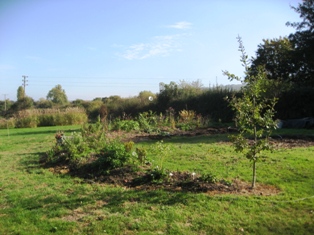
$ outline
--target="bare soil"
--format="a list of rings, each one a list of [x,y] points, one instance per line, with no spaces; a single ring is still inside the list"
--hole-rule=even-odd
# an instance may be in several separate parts
[[[193,175],[189,172],[166,172],[162,179],[152,180],[152,173],[149,166],[145,166],[135,170],[131,167],[126,167],[112,170],[107,174],[96,174],[88,170],[88,168],[84,169],[75,170],[65,163],[60,164],[53,166],[47,166],[44,159],[41,163],[53,172],[59,174],[68,174],[83,178],[86,183],[109,184],[137,190],[155,190],[159,189],[177,192],[183,192],[206,193],[211,195],[220,194],[256,195],[268,196],[276,194],[280,191],[275,187],[258,183],[253,190],[249,182],[244,182],[236,178],[231,182],[227,182],[223,180],[213,183],[204,181],[200,175]],[[115,138],[119,138],[124,141],[132,141],[137,142],[152,139],[159,139],[170,138],[174,136],[189,136],[208,135],[229,133],[236,130],[225,128],[207,128],[187,132],[181,131],[177,131],[168,135],[160,135],[114,132],[110,133],[110,137]],[[273,136],[271,140],[277,148],[289,148],[314,146],[314,138],[302,136]]]

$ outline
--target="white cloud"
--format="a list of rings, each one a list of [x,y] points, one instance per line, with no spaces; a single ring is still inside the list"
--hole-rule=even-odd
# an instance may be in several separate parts
[[[169,28],[182,29],[187,29],[191,28],[192,24],[192,23],[185,21],[180,21],[182,22],[178,22],[172,25],[168,25],[167,27]]]
[[[180,35],[168,35],[164,36],[157,36],[153,38],[152,38],[151,42],[134,44],[128,47],[128,48],[125,52],[120,54],[121,57],[130,60],[139,60],[149,58],[155,56],[168,56],[171,52],[176,51],[180,51],[180,44],[178,41],[178,37],[179,39]]]

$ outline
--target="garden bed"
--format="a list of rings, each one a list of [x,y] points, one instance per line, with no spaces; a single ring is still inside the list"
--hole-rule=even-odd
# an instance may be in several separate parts
[[[170,191],[181,191],[198,193],[221,194],[260,195],[264,196],[277,194],[279,191],[276,187],[259,183],[253,190],[250,183],[235,179],[231,183],[224,180],[215,180],[215,182],[207,181],[202,176],[194,174],[190,172],[166,172],[166,177],[157,180],[152,178],[153,172],[150,166],[144,166],[139,169],[134,169],[134,167],[123,167],[111,170],[107,174],[97,173],[91,168],[85,167],[77,169],[72,167],[65,162],[60,162],[53,166],[47,164],[43,158],[42,164],[50,169],[50,171],[57,174],[68,174],[82,178],[87,183],[109,184],[137,190],[156,190],[160,189]],[[109,132],[109,138],[119,138],[125,141],[133,141],[135,142],[146,141],[150,139],[157,140],[182,136],[192,136],[220,134],[225,134],[231,131],[227,128],[208,128],[191,131],[176,131],[166,135],[164,134],[133,133],[117,132]],[[284,148],[305,147],[314,145],[314,139],[309,136],[302,136],[274,135],[271,140],[274,144],[276,148]]]

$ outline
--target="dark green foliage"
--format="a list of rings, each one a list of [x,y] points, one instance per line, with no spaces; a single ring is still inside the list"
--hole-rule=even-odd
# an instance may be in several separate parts
[[[296,7],[291,7],[299,14],[302,19],[302,22],[294,23],[288,22],[287,25],[296,28],[296,32],[289,35],[288,37],[270,40],[263,40],[263,44],[260,44],[256,53],[256,58],[253,58],[252,69],[251,73],[256,74],[258,66],[263,66],[266,70],[269,79],[274,79],[281,82],[288,82],[297,87],[302,86],[314,86],[314,0],[304,0]]]
[[[295,50],[293,51],[293,55],[298,61],[298,75],[299,83],[303,85],[307,85],[314,86],[314,0],[303,0],[301,4],[300,2],[297,7],[292,7],[300,16],[303,21],[295,23],[288,22],[287,25],[295,28],[297,32],[289,35],[289,39],[295,44]]]
[[[214,121],[218,121],[219,119],[224,122],[232,122],[233,112],[228,105],[228,102],[224,98],[227,96],[232,96],[236,92],[226,88],[221,87],[207,88],[198,89],[197,92],[190,92],[190,90],[184,90],[187,88],[182,88],[177,84],[172,82],[168,85],[163,84],[163,89],[158,96],[157,106],[159,112],[165,112],[170,106],[175,110],[194,110],[198,114],[200,114],[204,117],[208,117]],[[177,96],[170,98],[171,96],[177,94]]]
[[[274,80],[288,82],[298,82],[298,72],[297,59],[293,55],[294,46],[292,42],[287,38],[278,38],[280,39],[263,40],[263,44],[259,44],[256,53],[256,58],[253,58],[250,72],[253,76],[257,74],[259,66],[263,66],[267,72],[267,77]]]
[[[278,102],[275,107],[276,111],[277,111],[276,116],[277,118],[285,120],[288,119],[294,119],[308,117],[314,117],[314,87],[296,87],[289,90],[283,91],[279,96]]]
[[[27,97],[24,97],[18,100],[13,104],[12,105],[10,108],[9,113],[16,112],[23,110],[32,108],[34,106],[34,102],[32,98],[25,96]]]
[[[193,102],[196,106],[195,108],[192,107],[190,108],[198,113],[202,114],[202,116],[206,116],[211,117],[209,118],[216,122],[220,119],[223,122],[231,122],[234,115],[234,112],[230,108],[228,103],[225,99],[225,97],[229,97],[237,93],[236,91],[231,91],[233,90],[218,87],[210,89],[201,95],[198,99]]]

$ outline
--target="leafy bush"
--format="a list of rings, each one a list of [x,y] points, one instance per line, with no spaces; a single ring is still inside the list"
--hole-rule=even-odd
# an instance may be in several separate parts
[[[196,127],[200,127],[202,124],[202,116],[200,115],[196,115],[195,111],[191,110],[184,110],[186,109],[179,111],[179,119],[176,126],[180,129],[186,131],[192,130],[198,128]]]
[[[142,148],[136,148],[136,154],[139,161],[142,165],[145,163],[146,159],[147,152],[146,149]]]
[[[140,126],[138,122],[133,120],[124,120],[116,119],[113,124],[111,128],[113,129],[111,130],[116,130],[120,131],[120,130],[129,132],[135,130],[135,131],[139,131],[140,130]]]
[[[64,150],[67,157],[67,159],[71,160],[72,162],[76,163],[80,162],[83,158],[87,158],[91,153],[92,151],[93,150],[89,148],[88,143],[82,136],[82,134],[80,133],[73,132],[71,136],[65,138],[63,146],[63,150]]]
[[[158,124],[158,119],[157,115],[153,112],[152,111],[148,111],[148,112],[139,113],[138,118],[137,118],[139,123],[142,130],[148,133],[154,132],[158,132],[159,131]]]
[[[55,137],[56,139],[56,145],[47,153],[49,162],[56,162],[65,161],[75,168],[89,165],[99,171],[106,171],[115,168],[121,167],[128,163],[134,163],[136,159],[132,154],[134,142],[123,143],[117,140],[113,140],[109,141],[106,137],[104,127],[101,123],[94,124],[84,124],[80,132],[73,132],[70,136],[66,136],[61,132],[56,133]]]
[[[97,160],[94,164],[98,168],[104,170],[108,170],[118,168],[124,166],[128,163],[132,163],[134,158],[130,149],[125,146],[122,142],[115,140],[110,142],[102,149],[98,155],[98,159]]]
[[[88,144],[89,148],[94,149],[97,153],[97,150],[101,149],[106,143],[106,133],[105,128],[103,124],[99,122],[98,122],[94,124],[84,124],[81,129],[82,137],[83,137],[85,142]]]
[[[80,132],[73,132],[70,136],[66,136],[61,132],[56,133],[55,137],[56,141],[56,145],[48,152],[48,156],[49,160],[53,162],[60,161],[66,161],[72,164],[76,165],[83,162],[92,156],[97,155],[106,144],[105,133],[102,124],[98,123],[94,124],[87,124],[83,125]]]

